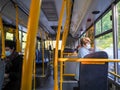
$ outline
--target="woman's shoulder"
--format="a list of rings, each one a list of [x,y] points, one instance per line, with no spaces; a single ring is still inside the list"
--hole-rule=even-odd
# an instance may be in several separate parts
[[[87,49],[84,47],[82,47],[78,50],[82,51],[86,51]]]

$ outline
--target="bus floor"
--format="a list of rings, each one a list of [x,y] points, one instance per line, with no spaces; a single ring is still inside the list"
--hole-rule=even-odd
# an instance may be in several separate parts
[[[54,90],[53,68],[51,69],[51,72],[50,75],[48,75],[48,77],[40,77],[38,76],[36,77],[36,89],[35,90]],[[74,87],[77,87],[78,85],[77,81],[74,79],[74,77],[64,77],[65,82],[63,82],[63,90],[73,90]],[[60,80],[60,71],[58,70],[58,80]],[[60,82],[57,83],[60,84]],[[58,86],[60,88],[59,85]],[[33,89],[34,90],[34,89]]]
[[[39,79],[36,79],[36,80],[39,80],[39,81],[37,81],[38,83],[37,83],[38,84],[36,88],[36,90],[55,90],[53,89],[54,88],[54,80],[53,80],[53,74],[47,78],[45,79],[43,78],[40,80]],[[70,82],[68,83],[67,82],[63,82],[63,90],[73,90],[74,87],[77,87],[78,84],[76,83],[76,81],[75,82],[72,81],[71,83]],[[61,77],[58,77],[58,79]],[[43,81],[42,79],[44,79]],[[59,84],[60,84],[60,81]],[[59,76],[59,75],[58,75]],[[41,82],[42,82],[42,83]],[[60,88],[60,87],[59,87]],[[34,89],[33,90],[34,90]]]
[[[53,77],[49,77],[47,80],[47,82],[45,82],[43,86],[36,88],[36,90],[53,90]]]
[[[53,80],[53,72],[51,72],[51,75],[49,77],[40,78],[38,79],[38,78],[36,78],[36,89],[35,90],[53,90],[53,86],[54,86],[54,80]],[[33,90],[34,90],[34,89]]]

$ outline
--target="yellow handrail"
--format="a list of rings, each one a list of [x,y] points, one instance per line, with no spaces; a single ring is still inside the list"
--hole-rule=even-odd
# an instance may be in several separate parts
[[[63,61],[66,62],[120,62],[120,59],[107,59],[93,58],[58,58],[58,61],[62,61],[63,63]]]
[[[63,58],[63,53],[64,55],[63,51],[66,44],[66,41],[69,29],[70,15],[71,17],[70,13],[71,15],[71,2],[72,1],[68,0],[66,2],[66,20],[65,24],[64,29],[62,40],[61,53],[61,58]],[[60,62],[60,90],[62,90],[63,76],[63,71],[64,73],[63,68],[63,62]]]
[[[75,76],[75,74],[63,74],[63,76]]]
[[[64,41],[64,47],[66,45],[66,41],[68,34],[70,22],[71,10],[72,6],[72,2],[69,0],[67,0],[66,7],[66,15],[67,13],[66,21],[66,25],[63,37],[65,39],[61,39]],[[64,48],[63,49],[64,51]]]
[[[77,56],[79,54],[75,53],[63,53],[64,56]]]
[[[55,56],[54,60],[55,58],[54,63],[54,80],[55,78],[54,83],[54,90],[58,90],[58,48],[60,37],[60,33],[62,22],[62,21],[64,14],[64,9],[66,1],[67,0],[62,0],[62,5],[61,9],[60,16],[58,24],[58,27],[56,39],[56,45],[55,52]]]
[[[4,59],[6,57],[5,52],[5,37],[4,33],[2,20],[1,15],[0,16],[0,28],[2,36],[2,51],[1,58]]]
[[[120,78],[120,75],[119,75],[114,72],[109,71],[108,73],[109,73],[119,78]]]
[[[41,1],[43,0],[31,0],[30,15],[29,14],[28,28],[27,37],[27,41],[26,45],[25,54],[23,62],[22,75],[22,79],[21,90],[31,90],[32,88],[32,79],[33,63],[35,51],[36,41],[36,36],[38,28],[38,22],[40,14]]]
[[[16,11],[16,30],[15,34],[16,38],[16,50],[17,52],[21,52],[20,42],[19,38],[19,34],[18,23],[19,20],[17,19],[19,19],[18,14],[18,7],[19,6],[15,5]]]
[[[62,90],[62,86],[63,78],[63,62],[60,62],[60,90]]]

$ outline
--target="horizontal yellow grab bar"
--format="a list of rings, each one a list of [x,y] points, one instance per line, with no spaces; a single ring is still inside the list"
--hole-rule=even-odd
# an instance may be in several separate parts
[[[63,74],[63,76],[75,76],[75,74]]]
[[[120,75],[119,75],[114,72],[108,72],[111,74],[119,78],[120,78]]]
[[[59,62],[60,61],[66,62],[64,61],[73,62],[120,62],[120,59],[107,59],[93,58],[58,58]]]

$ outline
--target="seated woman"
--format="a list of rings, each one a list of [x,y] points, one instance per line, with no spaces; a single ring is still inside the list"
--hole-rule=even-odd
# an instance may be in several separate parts
[[[4,77],[6,81],[5,85],[3,89],[4,90],[20,90],[21,79],[22,65],[22,59],[23,61],[22,55],[19,55],[18,52],[14,51],[16,50],[16,43],[13,41],[6,40],[5,43],[5,52],[6,54],[5,65],[6,63],[5,68],[5,72]]]
[[[81,37],[80,43],[80,47],[78,51],[78,58],[83,58],[83,57],[91,52],[90,50],[91,48],[90,42],[91,42],[89,38],[87,37],[83,37],[82,39]],[[79,71],[80,63],[77,63],[76,68],[76,74],[75,79],[78,80],[79,80]]]
[[[82,58],[86,55],[90,53],[90,47],[91,49],[90,40],[88,37],[85,37],[80,40],[81,46],[78,52],[78,57],[81,58]]]

